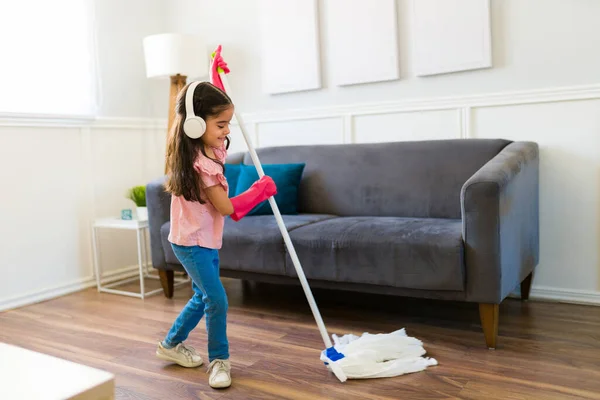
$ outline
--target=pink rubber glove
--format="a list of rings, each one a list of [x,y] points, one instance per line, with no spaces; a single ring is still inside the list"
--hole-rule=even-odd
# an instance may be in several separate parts
[[[220,72],[229,73],[230,71],[226,63],[223,59],[221,55],[222,46],[220,44],[212,55],[213,59],[211,66],[211,83],[225,92],[225,89],[219,74]]]
[[[230,199],[234,209],[234,211],[231,217],[236,222],[240,220],[254,208],[259,204],[277,193],[277,189],[275,184],[271,177],[265,175],[261,178],[252,184],[250,188],[244,192]]]

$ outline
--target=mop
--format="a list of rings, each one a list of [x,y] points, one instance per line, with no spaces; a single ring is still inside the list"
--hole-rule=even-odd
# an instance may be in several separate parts
[[[365,332],[361,337],[351,334],[347,334],[340,337],[332,334],[335,344],[331,341],[307,280],[274,197],[269,197],[269,201],[289,254],[294,266],[325,346],[325,350],[321,352],[320,359],[335,376],[343,383],[348,379],[361,379],[391,377],[425,370],[429,366],[437,365],[437,361],[432,358],[422,357],[426,352],[421,341],[415,338],[407,336],[404,328],[388,334],[372,334]],[[240,114],[235,111],[234,116],[241,131],[254,164],[260,177],[264,177],[264,171],[257,154],[246,131]],[[225,91],[232,99],[231,90],[226,75],[226,71],[219,66],[217,70]],[[216,55],[221,53],[221,45],[212,54],[212,61],[214,64]],[[214,82],[211,65],[211,82]]]

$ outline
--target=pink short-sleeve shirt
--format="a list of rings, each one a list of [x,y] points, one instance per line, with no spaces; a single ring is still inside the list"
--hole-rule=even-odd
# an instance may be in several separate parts
[[[221,249],[222,241],[224,222],[224,216],[220,214],[204,195],[205,204],[187,201],[181,196],[172,196],[171,200],[170,223],[170,231],[168,239],[171,243],[183,246],[199,246],[212,249]],[[228,193],[228,184],[223,172],[222,166],[200,153],[193,165],[204,188],[221,184]],[[220,162],[225,163],[227,152],[224,146],[220,148],[213,148],[215,156]]]

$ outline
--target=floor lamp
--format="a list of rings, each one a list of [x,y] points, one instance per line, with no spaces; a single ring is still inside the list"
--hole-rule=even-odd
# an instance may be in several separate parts
[[[206,45],[198,36],[172,33],[164,33],[144,37],[143,42],[146,70],[146,74],[148,78],[170,79],[170,89],[167,134],[167,142],[175,114],[176,96],[185,85],[188,77],[208,77],[209,65],[209,59]],[[165,162],[165,173],[167,172]]]

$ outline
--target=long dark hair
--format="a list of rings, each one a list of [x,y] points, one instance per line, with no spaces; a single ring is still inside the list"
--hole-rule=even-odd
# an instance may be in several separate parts
[[[182,196],[188,201],[205,203],[202,197],[202,189],[199,177],[193,165],[200,152],[206,157],[205,147],[202,138],[194,139],[187,136],[183,130],[183,123],[186,119],[185,98],[189,84],[179,92],[176,103],[176,113],[169,137],[166,152],[167,178],[165,186],[166,191],[177,196]],[[232,106],[232,101],[225,92],[208,82],[202,82],[195,88],[193,100],[194,115],[202,117],[205,121],[210,117],[214,117],[223,111]],[[229,138],[226,138],[226,148],[229,148]],[[222,163],[213,159],[217,163],[224,167]]]

